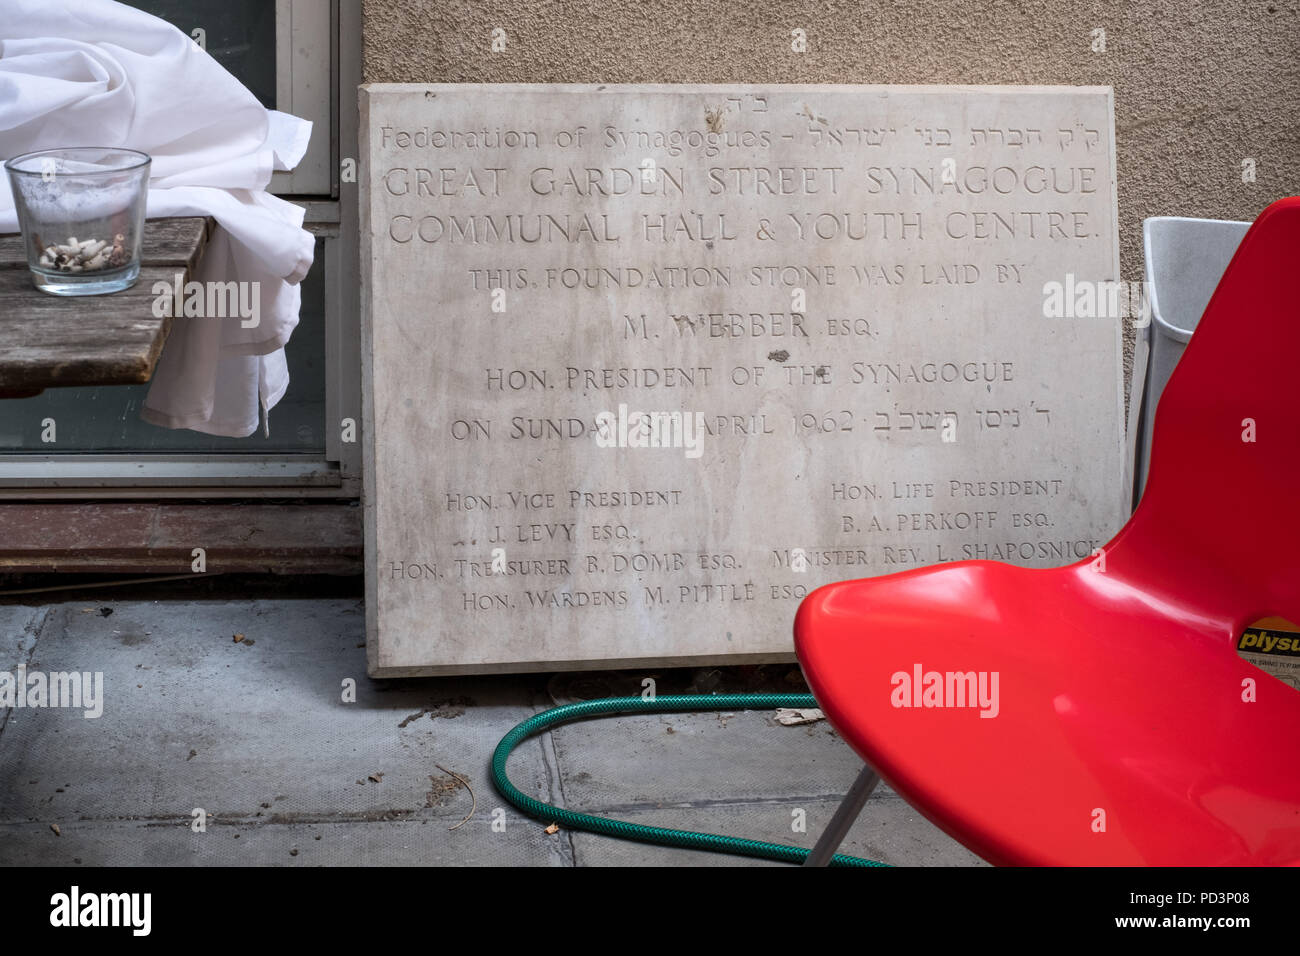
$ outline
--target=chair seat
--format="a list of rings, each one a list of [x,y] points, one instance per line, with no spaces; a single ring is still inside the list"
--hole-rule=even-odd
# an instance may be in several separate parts
[[[834,727],[886,781],[938,826],[993,863],[1013,865],[1188,865],[1295,864],[1300,858],[1300,694],[1236,656],[1235,641],[1246,621],[1207,617],[1203,610],[1166,602],[1126,583],[1122,574],[1094,572],[1089,562],[1048,570],[1034,570],[976,560],[820,587],[803,602],[795,622],[796,649],[809,684]],[[1242,700],[1247,677],[1255,682],[1254,702]]]

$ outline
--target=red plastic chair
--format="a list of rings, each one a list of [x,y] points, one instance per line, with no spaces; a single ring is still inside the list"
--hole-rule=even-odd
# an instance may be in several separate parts
[[[1272,614],[1300,623],[1300,203],[1299,197],[1276,202],[1260,215],[1233,258],[1158,405],[1149,482],[1135,514],[1104,550],[1104,571],[1093,558],[1056,569],[1033,570],[985,560],[956,563],[818,588],[801,603],[794,626],[797,653],[811,688],[833,726],[869,764],[813,856],[822,861],[839,842],[875,783],[872,768],[915,808],[971,850],[997,865],[1227,865],[1300,863],[1300,693],[1239,658],[1235,642],[1252,622]],[[998,673],[997,717],[981,718],[979,707],[899,707],[902,680],[919,662],[925,671]],[[1255,442],[1244,441],[1249,418],[1255,423]]]

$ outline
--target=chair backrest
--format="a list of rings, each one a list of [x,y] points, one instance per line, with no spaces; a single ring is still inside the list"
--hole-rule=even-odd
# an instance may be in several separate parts
[[[1161,323],[1176,334],[1182,343],[1189,341],[1231,259],[1252,223],[1247,222],[1171,217],[1151,217],[1143,221],[1144,278],[1147,282],[1153,323]]]
[[[1149,481],[1136,513],[1106,550],[1107,571],[1117,571],[1152,594],[1177,595],[1184,605],[1200,608],[1220,620],[1225,612],[1240,623],[1275,613],[1300,624],[1300,196],[1270,204],[1250,228],[1224,274],[1160,400],[1155,417]]]

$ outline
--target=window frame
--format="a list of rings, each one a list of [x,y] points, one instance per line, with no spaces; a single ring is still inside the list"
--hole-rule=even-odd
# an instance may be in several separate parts
[[[358,190],[355,183],[340,183],[340,162],[341,144],[357,144],[358,114],[355,91],[361,80],[361,4],[355,0],[276,0],[277,64],[277,108],[314,121],[313,143],[296,171],[274,174],[270,191],[306,207],[304,227],[323,241],[322,254],[313,268],[323,269],[325,313],[326,446],[324,455],[244,452],[152,454],[134,453],[0,454],[0,500],[62,498],[199,497],[359,497],[361,489],[361,386],[360,375]],[[349,418],[355,422],[355,442],[342,442],[342,423]]]

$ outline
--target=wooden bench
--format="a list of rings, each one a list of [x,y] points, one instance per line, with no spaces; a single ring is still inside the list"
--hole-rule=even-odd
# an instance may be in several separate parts
[[[147,220],[142,240],[140,277],[131,288],[108,295],[69,297],[47,294],[34,287],[20,234],[0,234],[0,399],[30,397],[50,387],[138,384],[150,381],[172,324],[171,316],[155,317],[153,285],[160,280],[172,286],[179,271],[188,282],[203,254],[214,220],[198,217]]]

